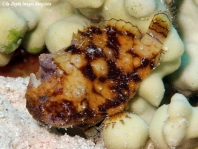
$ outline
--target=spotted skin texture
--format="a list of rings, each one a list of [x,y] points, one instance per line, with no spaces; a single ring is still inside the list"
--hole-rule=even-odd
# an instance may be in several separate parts
[[[115,20],[113,19],[104,24],[86,27],[81,31],[74,35],[70,46],[63,51],[53,54],[43,54],[39,57],[40,63],[40,69],[34,77],[33,73],[30,77],[30,81],[26,93],[27,104],[26,106],[32,116],[39,122],[45,125],[66,128],[72,126],[74,126],[86,129],[94,125],[103,120],[106,116],[111,116],[124,111],[128,102],[136,93],[140,84],[159,63],[160,57],[162,53],[162,45],[168,34],[170,29],[171,23],[166,14],[164,13],[159,13],[154,16],[146,34],[142,34],[138,28],[130,23],[122,20]]]

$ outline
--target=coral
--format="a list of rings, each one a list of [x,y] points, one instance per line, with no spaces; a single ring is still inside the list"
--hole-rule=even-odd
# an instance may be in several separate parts
[[[7,53],[9,54],[5,53],[7,54],[3,53],[0,52],[0,67],[3,66],[7,65],[9,62],[13,54],[14,53]]]
[[[140,96],[136,95],[133,99],[129,101],[128,107],[128,111],[133,111],[131,112],[135,113],[142,118],[149,124],[151,120],[151,119],[155,112],[157,108],[158,107],[156,107],[152,105],[142,98]],[[137,96],[139,97],[136,97]]]
[[[34,8],[33,10],[36,15],[37,13],[38,18],[36,27],[26,33],[23,40],[22,45],[29,53],[38,53],[42,51],[44,49],[45,45],[45,35],[48,29],[51,25],[59,20],[69,16],[73,14],[74,13],[74,9],[67,3],[68,2],[63,0],[53,4],[50,5],[52,6],[41,7],[35,8],[37,7],[32,7]]]
[[[197,107],[193,107],[189,104],[187,99],[186,98],[186,97],[181,94],[176,93],[171,99],[171,103],[168,105],[164,105],[159,108],[158,108],[151,121],[149,127],[149,135],[151,139],[156,147],[161,149],[161,148],[165,149],[176,148],[180,149],[187,148],[192,148],[198,145],[196,142],[198,135],[196,128],[198,124],[197,121],[197,117],[198,111]]]
[[[187,96],[190,96],[194,94],[197,94],[198,90],[198,71],[197,66],[198,60],[197,62],[198,52],[198,36],[197,32],[198,32],[197,24],[198,16],[197,17],[198,9],[198,5],[196,0],[184,0],[178,4],[178,17],[177,19],[178,29],[182,39],[185,44],[185,51],[183,56],[182,57],[182,62],[178,70],[172,74],[171,74],[170,78],[169,78],[175,88],[181,93]]]
[[[27,29],[26,21],[18,15],[11,9],[7,8],[1,8],[0,11],[0,33],[1,31],[0,38],[1,38],[0,43],[0,52],[5,53],[9,53],[13,52],[16,48],[18,48],[21,43],[23,37]]]
[[[75,8],[98,8],[102,6],[104,2],[104,0],[97,0],[93,1],[91,0],[87,0],[86,2],[83,0],[77,0],[79,1],[75,0],[66,0]]]
[[[105,147],[109,149],[124,149],[122,148],[129,149],[142,149],[145,145],[149,136],[148,129],[148,123],[146,122],[138,116],[134,114],[126,112],[124,112],[105,119],[102,124],[102,132],[101,132],[103,140],[104,140]]]
[[[74,13],[74,8],[70,6],[70,4],[66,1],[60,0],[62,1],[47,1],[43,2],[42,0],[38,0],[30,1],[28,0],[24,1],[19,0],[15,1],[1,1],[0,12],[0,16],[1,32],[0,36],[2,40],[0,42],[0,52],[5,53],[10,53],[16,50],[20,45],[24,47],[28,52],[33,54],[41,52],[45,46],[45,35],[47,30],[53,23],[70,15]],[[8,64],[6,63],[1,63],[1,66]],[[11,59],[7,59],[8,62]],[[3,22],[7,22],[6,24]]]
[[[155,12],[156,8],[156,1],[152,0],[146,0],[148,1],[142,0],[125,0],[124,3],[125,8],[129,15],[133,17],[138,18],[146,17],[154,12]]]
[[[81,15],[72,15],[68,17],[67,17],[56,22],[52,24],[50,28],[48,30],[45,37],[45,42],[50,53],[54,53],[57,51],[59,51],[68,47],[71,43],[71,39],[74,33],[77,33],[78,30],[83,29],[84,26],[88,26],[90,23],[90,21],[86,19],[86,18]]]

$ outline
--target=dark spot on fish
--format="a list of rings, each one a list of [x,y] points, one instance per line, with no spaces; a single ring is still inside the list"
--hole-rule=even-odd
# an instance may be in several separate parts
[[[143,58],[141,62],[141,66],[143,67],[147,67],[150,63],[150,60],[149,60],[145,58]]]
[[[96,78],[95,74],[93,72],[92,68],[90,64],[87,65],[81,68],[81,71],[83,75],[87,78],[88,78],[92,81]]]

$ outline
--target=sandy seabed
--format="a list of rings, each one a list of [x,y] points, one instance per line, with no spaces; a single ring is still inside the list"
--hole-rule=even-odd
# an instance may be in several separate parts
[[[66,134],[61,135],[54,130],[39,125],[31,116],[28,112],[26,108],[26,100],[24,96],[29,79],[29,77],[25,78],[16,78],[4,77],[0,76],[0,148],[3,149],[104,149],[103,144],[98,143],[96,144],[93,142],[77,136],[72,137]]]

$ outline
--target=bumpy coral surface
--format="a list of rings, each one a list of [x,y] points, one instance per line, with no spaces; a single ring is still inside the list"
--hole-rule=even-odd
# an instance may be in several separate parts
[[[74,35],[70,46],[62,52],[55,54],[44,54],[40,56],[40,70],[37,74],[36,78],[32,74],[26,94],[27,102],[27,107],[32,116],[41,123],[49,126],[68,127],[73,125],[84,128],[89,127],[101,121],[106,115],[110,116],[120,112],[123,112],[126,105],[136,92],[142,80],[147,77],[151,70],[157,66],[163,51],[162,49],[162,45],[169,32],[171,24],[169,19],[166,13],[159,13],[154,16],[148,29],[145,35],[141,34],[138,28],[127,22],[112,19],[104,25],[87,27],[83,30]]]
[[[182,39],[185,44],[185,51],[182,57],[182,62],[178,70],[173,73],[170,77],[170,81],[174,84],[173,85],[178,91],[186,96],[192,96],[197,95],[198,91],[198,71],[197,67],[198,59],[198,36],[197,32],[198,32],[197,24],[198,16],[197,17],[198,9],[198,5],[197,0],[183,0],[182,2],[178,4],[177,19],[178,29]]]
[[[198,133],[196,129],[197,125],[197,117],[198,111],[197,107],[192,107],[189,103],[186,97],[181,94],[176,93],[172,96],[170,105],[164,105],[159,108],[158,108],[151,121],[149,128],[149,133],[150,137],[154,144],[156,148],[163,149],[177,148],[178,149],[197,148],[197,140]]]
[[[142,118],[137,115],[133,114],[129,112],[124,112],[105,119],[102,124],[102,132],[101,132],[103,140],[104,140],[105,147],[109,149],[123,149],[121,148],[128,149],[143,149],[148,139],[148,134],[149,136],[148,129],[148,123],[142,119]],[[120,134],[118,135],[115,134]]]

